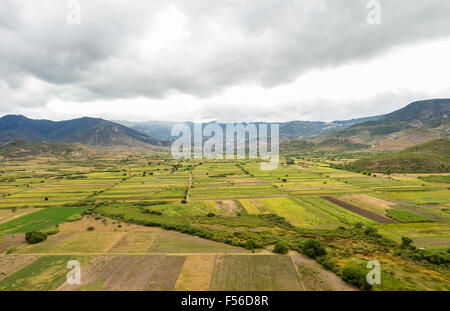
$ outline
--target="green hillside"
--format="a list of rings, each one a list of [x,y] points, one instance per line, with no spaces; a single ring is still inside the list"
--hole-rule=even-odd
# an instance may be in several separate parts
[[[450,139],[445,138],[430,141],[426,143],[412,147],[406,149],[397,153],[381,155],[356,161],[343,167],[345,169],[356,171],[381,172],[384,173],[442,173],[450,171]]]

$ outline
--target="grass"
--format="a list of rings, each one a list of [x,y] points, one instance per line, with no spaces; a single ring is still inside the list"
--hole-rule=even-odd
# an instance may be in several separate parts
[[[427,176],[420,176],[419,179],[420,179],[427,182],[440,183],[450,183],[450,175],[431,175]]]
[[[224,244],[206,240],[196,237],[190,236],[175,232],[167,231],[160,231],[155,238],[149,250],[152,253],[217,253],[228,252],[232,253],[237,252],[245,252],[245,249],[234,247]]]
[[[180,291],[206,291],[210,289],[211,280],[214,270],[216,255],[188,255],[186,259],[176,284],[175,286],[175,290]]]
[[[33,290],[44,291],[55,290],[66,281],[66,274],[70,271],[66,267],[68,261],[73,260],[78,260],[82,266],[87,262],[88,258],[86,257],[62,256],[43,256],[6,278],[0,281],[0,291]]]
[[[26,232],[43,230],[54,226],[59,224],[63,222],[72,215],[77,214],[86,209],[86,207],[72,208],[53,207],[40,210],[30,214],[25,215],[2,224],[0,224],[0,231],[11,233],[26,233]]]
[[[106,253],[125,237],[126,233],[124,232],[77,232],[69,235],[65,238],[55,243],[51,239],[21,251],[23,253],[97,253]]]
[[[263,291],[267,290],[278,291],[296,291],[300,290],[300,286],[297,274],[289,256],[273,256],[269,255],[247,256],[242,255],[238,256],[229,255],[220,257],[217,260],[212,283],[212,290],[226,291],[230,290],[245,291]]]
[[[450,202],[450,190],[443,190],[439,191],[434,191],[412,192],[393,192],[385,193],[382,195],[392,199],[404,201],[419,205],[422,204],[444,204]]]
[[[449,280],[448,268],[393,256],[393,252],[403,236],[410,237],[416,247],[445,251],[450,245],[449,219],[450,192],[442,182],[422,180],[415,175],[372,176],[331,168],[330,165],[347,163],[369,154],[356,154],[300,152],[289,156],[295,163],[287,166],[283,155],[278,169],[261,172],[259,162],[246,160],[224,161],[197,160],[189,161],[174,161],[165,154],[102,154],[94,158],[78,159],[37,158],[24,161],[11,161],[10,165],[0,167],[0,232],[5,233],[44,230],[56,231],[57,225],[85,209],[92,214],[90,219],[109,217],[108,226],[98,223],[93,231],[86,230],[91,224],[84,220],[59,226],[60,232],[50,236],[45,242],[34,245],[20,245],[13,254],[41,254],[45,257],[65,258],[65,253],[85,253],[84,259],[98,252],[107,254],[104,258],[114,259],[108,268],[117,272],[108,275],[100,273],[81,286],[78,290],[127,289],[207,290],[212,289],[298,290],[299,286],[294,266],[289,257],[262,255],[260,248],[271,248],[278,240],[287,243],[292,250],[300,250],[302,243],[311,238],[318,239],[327,247],[328,255],[342,267],[365,258],[377,259],[387,268],[386,286],[375,289],[444,289]],[[67,271],[64,264],[50,261],[47,268],[36,265],[21,273],[1,288],[30,289],[55,289]],[[435,221],[381,225],[326,201],[320,196],[332,196],[362,208],[385,216],[389,210],[400,221],[417,221],[421,216]],[[133,264],[144,264],[147,259],[138,257],[158,257],[155,252],[182,258],[161,265],[145,266],[148,273],[144,278],[142,268]],[[314,270],[299,266],[300,275],[308,278],[307,288],[316,289],[327,288]],[[182,203],[188,183],[192,168],[193,184],[188,203]],[[256,255],[250,255],[244,247],[251,239],[256,245]],[[376,227],[383,237],[366,235],[367,226]],[[160,227],[149,232],[141,230],[138,225]],[[40,205],[43,209],[21,208]],[[355,228],[354,223],[362,223],[362,229]],[[66,225],[77,230],[65,230]],[[121,257],[131,257],[122,262]]]
[[[425,222],[429,222],[434,220],[428,218],[408,211],[396,209],[390,209],[386,211],[386,215],[391,218],[400,222],[405,223]]]

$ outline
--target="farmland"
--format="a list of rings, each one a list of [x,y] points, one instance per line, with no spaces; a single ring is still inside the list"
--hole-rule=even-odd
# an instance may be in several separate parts
[[[391,175],[352,172],[336,168],[335,163],[347,163],[345,155],[305,153],[285,156],[276,170],[262,171],[258,162],[249,160],[173,160],[166,153],[109,153],[78,159],[36,157],[26,160],[16,159],[0,165],[0,290],[332,290],[358,290],[354,285],[346,283],[342,278],[344,269],[351,267],[367,273],[365,262],[377,259],[385,269],[382,284],[373,286],[371,290],[450,290],[450,273],[447,259],[450,246],[450,225],[448,175],[395,174]],[[79,260],[83,273],[82,284],[72,285],[65,282],[69,260]],[[304,247],[311,238],[318,241],[325,247],[326,255],[309,259]],[[25,243],[25,234],[32,231],[51,232],[44,241],[34,244]],[[285,242],[289,250],[287,254],[274,254],[274,245]],[[410,238],[415,249],[402,248],[402,237]]]

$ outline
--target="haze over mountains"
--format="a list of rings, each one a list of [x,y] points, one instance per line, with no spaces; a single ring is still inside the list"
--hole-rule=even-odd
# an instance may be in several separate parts
[[[385,115],[342,121],[327,122],[295,121],[280,123],[280,136],[281,140],[289,141],[286,149],[291,149],[296,146],[351,150],[367,149],[396,150],[426,142],[430,140],[449,136],[450,99],[435,99],[415,102],[401,109]],[[0,145],[20,139],[35,142],[39,141],[73,143],[80,143],[88,146],[102,149],[123,150],[143,150],[168,147],[174,138],[171,134],[172,126],[178,122],[147,121],[149,122],[108,121],[98,118],[91,118],[87,117],[65,121],[33,120],[20,115],[8,115],[0,118]],[[185,122],[192,128],[195,123]],[[227,124],[218,124],[224,128]],[[262,122],[251,122],[256,125]]]

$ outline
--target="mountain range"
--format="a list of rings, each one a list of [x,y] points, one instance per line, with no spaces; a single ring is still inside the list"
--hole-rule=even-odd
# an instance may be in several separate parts
[[[370,121],[375,121],[380,119],[384,116],[374,116],[342,121],[325,122],[321,121],[300,121],[278,122],[280,130],[280,140],[289,140],[313,137],[322,135],[326,133],[332,132],[347,128],[354,125]],[[143,133],[161,140],[173,140],[171,134],[171,130],[174,125],[180,122],[164,121],[153,121],[135,122],[119,120],[115,122],[131,128],[139,132]],[[267,122],[250,122],[244,124],[254,124],[257,126],[260,124],[271,124]],[[193,130],[194,126],[194,122],[181,122],[185,124],[186,124]],[[217,123],[220,126],[225,129],[227,123]],[[208,123],[216,123],[216,122],[203,123],[205,127]]]
[[[327,141],[338,141],[340,140],[349,141],[355,144],[364,144],[369,146],[373,150],[401,150],[405,148],[423,143],[431,140],[449,136],[450,132],[450,99],[434,99],[414,102],[401,109],[385,115],[375,121],[370,121],[354,125],[340,131],[325,134],[319,137],[309,139],[310,142],[319,143],[323,143]]]
[[[301,146],[316,147],[320,149],[343,150],[358,150],[362,149],[381,150],[398,150],[443,137],[448,137],[450,132],[450,99],[431,99],[412,103],[401,109],[385,115],[376,116],[343,121],[326,122],[296,121],[279,123],[280,129],[280,139],[284,141],[284,146],[289,150]],[[145,122],[109,121],[103,119],[85,117],[66,121],[34,120],[21,115],[7,115],[0,118],[0,146],[19,139],[31,142],[45,141],[53,143],[79,143],[99,149],[136,151],[143,150],[167,149],[173,139],[171,132],[172,126],[178,122],[149,121]],[[193,122],[184,122],[191,127],[195,127]],[[257,125],[266,122],[251,122]],[[224,128],[227,124],[217,123]]]
[[[169,143],[154,138],[119,124],[98,118],[93,118],[85,117],[77,119],[56,122],[47,120],[33,120],[20,115],[8,115],[0,118],[0,144],[4,144],[19,139],[26,140],[32,142],[42,141],[72,143],[80,143],[85,145],[102,149],[112,149],[131,148],[128,150],[137,150],[168,146]]]

